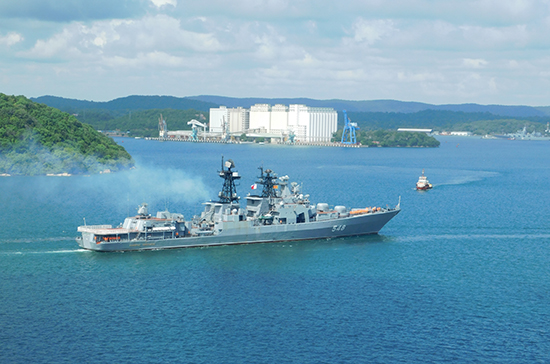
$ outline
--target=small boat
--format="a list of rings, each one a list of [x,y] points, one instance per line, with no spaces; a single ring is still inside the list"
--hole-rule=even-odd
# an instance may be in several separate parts
[[[424,174],[424,168],[422,171],[422,175],[420,176],[418,181],[416,184],[416,189],[419,190],[427,190],[432,188],[433,187],[432,184],[430,184],[427,178]]]

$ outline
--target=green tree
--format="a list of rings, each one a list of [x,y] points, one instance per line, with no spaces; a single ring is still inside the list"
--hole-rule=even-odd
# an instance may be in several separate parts
[[[133,161],[131,157],[125,150],[111,139],[94,130],[91,126],[80,122],[73,116],[42,104],[35,103],[22,96],[10,96],[0,93],[0,150],[2,157],[0,161],[0,173],[21,174],[33,175],[37,174],[70,172],[71,173],[93,173],[105,169],[116,170],[133,166]]]

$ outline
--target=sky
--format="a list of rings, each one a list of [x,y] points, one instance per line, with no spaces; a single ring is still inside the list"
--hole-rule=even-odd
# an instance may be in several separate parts
[[[16,0],[0,1],[0,93],[33,97],[48,95],[87,100],[104,101],[131,95],[166,95],[180,97],[200,95],[282,98],[304,97],[318,99],[371,100],[390,99],[438,104],[456,104],[465,103],[544,106],[550,106],[550,0],[273,0]]]

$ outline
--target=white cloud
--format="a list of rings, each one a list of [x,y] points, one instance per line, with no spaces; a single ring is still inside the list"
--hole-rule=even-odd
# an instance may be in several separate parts
[[[504,47],[508,48],[513,47],[522,47],[526,46],[530,43],[532,36],[528,31],[526,25],[518,25],[510,27],[491,27],[469,26],[461,26],[460,29],[465,40],[473,45],[489,48],[499,48]]]
[[[317,32],[318,31],[318,27],[317,22],[313,21],[314,20],[310,20],[306,22],[306,28],[308,31],[308,32],[313,34]]]
[[[220,49],[221,45],[211,33],[200,33],[188,31],[182,28],[179,20],[165,15],[149,16],[136,20],[122,20],[96,21],[89,25],[81,23],[72,23],[68,25],[60,32],[45,40],[38,39],[33,48],[21,54],[27,57],[44,58],[56,58],[69,59],[72,55],[85,53],[90,56],[99,55],[110,57],[120,56],[124,58],[136,57],[140,54],[147,54],[157,51],[161,51],[165,53],[180,52],[186,49],[196,52],[212,52]]]
[[[104,57],[104,64],[113,68],[123,68],[130,67],[134,68],[151,67],[178,67],[184,65],[183,59],[163,52],[153,51],[154,52],[140,53],[132,58],[127,58],[119,56],[109,57]]]
[[[31,24],[21,17],[8,18],[1,10],[2,25],[13,32],[0,34],[0,44],[6,50],[0,58],[0,68],[9,71],[9,76],[3,75],[3,87],[20,87],[15,92],[39,96],[46,93],[72,97],[71,91],[91,94],[83,98],[101,99],[138,93],[153,94],[161,84],[161,94],[188,95],[203,93],[243,96],[338,98],[366,99],[397,98],[430,102],[476,102],[509,103],[522,97],[537,96],[536,105],[550,99],[547,77],[550,61],[544,51],[550,47],[550,0],[450,0],[445,2],[430,0],[349,0],[343,5],[329,0],[247,0],[223,1],[132,0],[124,3],[129,8],[121,12],[120,5],[106,6],[90,14],[91,6],[78,6],[84,13],[57,23],[51,15],[48,22],[36,20]],[[62,62],[54,67],[43,60]],[[41,91],[25,92],[36,89],[35,85],[42,85]],[[78,85],[91,84],[84,90]],[[111,19],[121,14],[127,18]]]
[[[307,53],[306,53],[302,59],[295,61],[296,64],[299,64],[306,67],[313,67],[319,64],[319,61],[312,56],[311,54]]]
[[[497,91],[498,89],[497,83],[494,77],[492,77],[488,82],[488,88],[493,92]]]
[[[70,42],[75,36],[68,29],[64,29],[61,33],[59,33],[47,40],[37,40],[33,48],[29,52],[25,52],[27,56],[33,56],[39,58],[50,58],[55,56],[59,54],[63,54],[67,55],[67,51],[70,47],[71,49]]]
[[[462,61],[463,66],[467,68],[481,68],[485,67],[488,63],[486,60],[482,59],[478,59],[464,58]]]
[[[514,60],[510,60],[508,61],[507,62],[507,66],[511,69],[518,69],[520,67],[520,63],[518,61]]]
[[[353,24],[354,40],[358,42],[363,42],[367,44],[371,45],[382,39],[384,37],[392,34],[397,31],[394,27],[394,22],[391,20],[367,20],[360,18]]]
[[[274,59],[282,57],[282,48],[286,40],[285,38],[274,33],[271,28],[271,33],[262,34],[256,36],[254,42],[256,45],[256,51],[255,53],[256,57],[263,60],[268,59]]]
[[[548,4],[547,1],[533,0],[478,0],[471,3],[471,7],[476,13],[481,14],[486,17],[496,19],[510,23],[519,22],[523,22],[537,16],[537,12],[544,6],[544,3]]]
[[[230,18],[237,19],[245,18],[248,19],[257,19],[272,18],[281,15],[289,16],[295,7],[304,2],[309,7],[308,1],[272,0],[235,0],[231,1],[223,0],[210,0],[208,1],[189,1],[185,4],[186,10],[194,14],[208,14],[217,13],[224,14]]]
[[[155,6],[158,8],[160,8],[167,5],[172,5],[170,6],[176,7],[177,5],[177,0],[150,0],[153,4]]]
[[[4,36],[0,36],[0,45],[4,45],[11,46],[20,42],[24,40],[24,37],[20,34],[16,32],[9,32],[8,34]]]
[[[334,77],[336,80],[343,81],[350,81],[363,80],[368,77],[363,69],[349,69],[347,70],[341,70],[334,72]]]
[[[93,44],[100,47],[103,47],[107,42],[106,36],[104,32],[102,34],[98,36],[93,40]]]
[[[397,75],[398,80],[405,82],[419,83],[424,82],[444,81],[440,74],[432,72],[422,72],[418,73],[399,71]]]

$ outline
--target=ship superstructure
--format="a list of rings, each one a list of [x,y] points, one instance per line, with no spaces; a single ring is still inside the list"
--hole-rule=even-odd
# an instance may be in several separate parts
[[[253,187],[253,191],[259,191],[261,186],[261,192],[246,196],[246,208],[241,208],[235,184],[241,177],[235,169],[233,160],[222,161],[222,167],[218,174],[224,181],[217,200],[204,203],[204,211],[190,220],[185,220],[182,214],[160,211],[153,218],[148,212],[147,204],[140,205],[137,216],[126,218],[122,225],[114,228],[110,225],[81,226],[77,229],[83,235],[76,240],[82,248],[99,251],[120,251],[158,249],[287,241],[362,235],[378,233],[380,229],[400,211],[400,203],[394,208],[373,207],[354,209],[349,209],[344,206],[336,206],[332,208],[326,203],[311,204],[308,194],[304,195],[299,184],[295,182],[289,183],[289,176],[278,177],[272,170],[260,168],[260,175]]]

